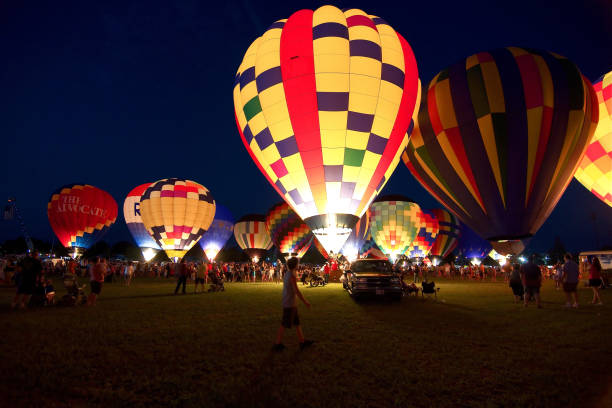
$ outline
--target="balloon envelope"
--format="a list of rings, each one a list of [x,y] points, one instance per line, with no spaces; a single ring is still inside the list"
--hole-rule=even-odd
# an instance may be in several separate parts
[[[417,235],[410,245],[408,251],[404,254],[410,258],[424,258],[428,256],[439,232],[439,224],[437,219],[431,210],[424,210],[422,209],[418,219],[418,230]]]
[[[270,236],[266,228],[265,222],[266,218],[264,215],[254,214],[249,214],[239,219],[234,226],[234,236],[240,248],[244,250],[251,259],[257,258],[259,261],[263,258],[268,250],[272,248],[273,244]]]
[[[346,258],[350,260],[354,260],[358,257],[360,248],[363,246],[370,232],[369,217],[369,213],[367,210],[364,214],[356,224],[343,247],[342,246],[341,252]]]
[[[443,209],[433,209],[432,211],[439,223],[439,232],[430,251],[430,255],[444,258],[448,256],[457,246],[460,233],[460,227],[459,222],[455,216],[449,212]]]
[[[423,96],[416,126],[403,158],[410,171],[428,191],[463,222],[490,241],[521,240],[534,235],[551,212],[571,180],[596,125],[598,114],[594,89],[573,63],[557,54],[511,47],[473,55],[441,72],[432,80]]]
[[[310,229],[286,202],[281,202],[272,207],[268,212],[266,216],[266,228],[270,236],[273,243],[284,257],[291,256],[296,256],[300,258],[305,254],[310,247],[314,237]]]
[[[420,87],[415,57],[407,41],[382,19],[357,9],[341,10],[332,6],[323,6],[316,10],[301,10],[282,20],[276,22],[248,48],[236,75],[233,92],[236,120],[244,145],[259,168],[274,188],[307,224],[328,252],[338,253],[356,223],[391,175],[407,142],[407,133],[420,96]]]
[[[582,183],[592,193],[610,206],[612,206],[612,71],[603,76],[593,84],[599,106],[599,121],[592,139],[585,153],[575,174],[576,179]]]
[[[360,250],[360,258],[381,259],[388,259],[385,255],[378,247],[370,235]]]
[[[215,215],[213,221],[207,231],[202,236],[198,242],[204,252],[209,260],[213,261],[219,252],[233,234],[234,218],[230,211],[226,207],[216,203]]]
[[[105,234],[116,219],[118,211],[118,207],[116,202],[109,193],[96,187],[82,183],[65,185],[53,192],[48,202],[47,211],[49,222],[59,241],[67,248],[89,248]]]
[[[149,254],[155,255],[155,253],[161,249],[159,246],[147,231],[142,221],[142,218],[140,212],[140,200],[143,193],[152,183],[146,183],[136,187],[129,192],[124,202],[123,211],[124,216],[127,227],[134,240],[143,253],[146,261]],[[147,250],[152,248],[152,251]]]
[[[390,260],[395,261],[397,257],[405,253],[417,235],[421,211],[419,205],[405,197],[397,195],[387,195],[379,198],[372,203],[369,209],[370,217],[370,227],[371,235],[377,245]]]
[[[140,207],[143,224],[149,233],[170,258],[182,258],[188,250],[192,248],[207,230],[213,221],[216,204],[212,195],[205,187],[195,181],[174,178],[160,180],[152,184],[146,189],[141,197]]]

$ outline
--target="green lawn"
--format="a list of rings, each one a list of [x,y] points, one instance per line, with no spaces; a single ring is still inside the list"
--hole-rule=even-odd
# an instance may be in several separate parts
[[[462,407],[534,406],[567,407],[611,406],[612,400],[609,394],[612,335],[612,296],[605,290],[602,297],[610,306],[590,306],[590,289],[580,289],[582,304],[578,310],[565,310],[562,295],[548,281],[543,289],[544,309],[514,305],[509,288],[503,283],[437,281],[441,289],[439,301],[405,298],[399,303],[354,303],[337,283],[323,288],[304,288],[304,293],[313,305],[310,311],[300,308],[305,335],[317,341],[313,348],[300,353],[294,331],[289,332],[285,342],[289,349],[278,355],[269,352],[280,318],[280,284],[228,284],[224,293],[173,296],[174,282],[139,279],[130,287],[106,283],[96,308],[64,307],[12,311],[8,308],[14,289],[0,289],[0,362],[0,406],[192,406],[389,407],[393,406]]]

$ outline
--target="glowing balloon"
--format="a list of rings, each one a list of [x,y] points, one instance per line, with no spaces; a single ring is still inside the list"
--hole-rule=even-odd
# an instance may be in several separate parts
[[[370,235],[360,250],[360,258],[381,259],[388,259],[385,255],[378,247]]]
[[[364,244],[370,232],[369,219],[369,213],[367,210],[354,227],[346,242],[340,251],[350,262],[358,258],[360,249]]]
[[[234,218],[229,209],[219,204],[216,204],[216,209],[213,221],[207,231],[203,235],[198,242],[205,254],[210,261],[214,261],[218,253],[223,247],[232,235],[234,226]]]
[[[140,249],[146,261],[152,259],[161,248],[159,246],[147,231],[142,221],[142,218],[140,212],[140,200],[143,193],[152,183],[146,183],[136,187],[129,192],[124,202],[123,211],[124,217],[129,231],[137,245]]]
[[[507,260],[507,257],[508,256],[499,254],[498,252],[493,249],[489,252],[488,256],[495,261],[499,263],[500,266],[504,266],[506,264]]]
[[[316,235],[313,241],[313,244],[315,247],[324,258],[326,260],[328,260],[332,258],[325,248],[322,245],[316,237]]]
[[[390,260],[394,262],[398,257],[406,252],[418,233],[421,210],[418,204],[405,197],[397,195],[390,195],[377,198],[371,205],[369,210],[370,216],[370,229],[372,237],[377,245]]]
[[[272,248],[273,244],[270,236],[266,228],[266,219],[265,215],[252,214],[244,216],[238,220],[234,226],[234,236],[238,244],[247,254],[251,260],[257,262],[263,258],[268,250]]]
[[[423,96],[416,126],[402,159],[420,183],[449,210],[490,242],[523,240],[535,234],[554,208],[571,179],[594,131],[599,116],[594,89],[573,63],[557,54],[511,47],[473,55],[441,72],[432,80]]]
[[[84,249],[88,249],[104,235],[115,221],[119,210],[117,204],[110,194],[105,191],[90,185],[79,183],[64,186],[53,192],[48,202],[47,211],[49,222],[58,239],[64,247],[73,249],[74,256]]]
[[[417,235],[410,245],[408,251],[404,254],[410,258],[424,258],[428,256],[439,232],[439,224],[437,219],[431,210],[422,210],[418,217],[418,225],[417,223],[418,230]]]
[[[266,228],[270,236],[273,243],[284,257],[293,256],[300,258],[305,254],[310,247],[314,238],[310,229],[291,208],[287,203],[282,202],[272,207],[268,212],[266,216]]]
[[[409,44],[382,19],[355,9],[343,11],[332,6],[323,6],[316,10],[300,10],[287,19],[276,22],[248,48],[236,75],[233,94],[237,124],[245,146],[258,167],[275,189],[306,223],[328,252],[338,253],[354,226],[391,175],[407,142],[407,134],[420,93],[416,61]]]
[[[612,206],[612,71],[603,76],[592,85],[596,93],[599,106],[599,122],[592,139],[578,168],[575,174],[576,179],[582,183],[586,188],[599,198],[610,206]]]
[[[431,256],[446,258],[457,246],[460,233],[460,227],[459,222],[456,217],[449,212],[443,209],[433,209],[432,211],[439,223],[439,232],[430,251]]]
[[[466,258],[480,260],[485,257],[491,251],[492,247],[488,241],[482,238],[475,232],[464,224],[461,224],[461,229],[458,247],[456,250],[458,256]]]
[[[179,259],[183,257],[187,251],[193,247],[211,225],[215,214],[216,203],[210,192],[202,185],[194,181],[174,178],[160,180],[152,184],[146,189],[141,197],[140,210],[143,224],[151,236],[170,258]]]

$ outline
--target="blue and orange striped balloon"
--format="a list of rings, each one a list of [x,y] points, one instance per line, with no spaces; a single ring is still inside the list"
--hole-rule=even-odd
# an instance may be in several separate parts
[[[353,227],[392,174],[408,141],[407,132],[420,97],[420,85],[415,57],[407,41],[382,19],[357,9],[341,10],[332,6],[324,6],[314,10],[299,10],[287,18],[276,22],[248,48],[236,75],[233,94],[237,124],[245,147],[261,171],[279,194],[308,225],[328,252],[338,253]]]
[[[508,249],[522,247],[511,242],[523,240],[535,234],[554,208],[573,176],[592,136],[598,120],[597,100],[592,86],[571,61],[555,53],[512,47],[476,54],[442,71],[432,80],[423,95],[417,123],[402,159],[419,182],[451,212],[494,245],[499,252],[503,250],[497,243]]]

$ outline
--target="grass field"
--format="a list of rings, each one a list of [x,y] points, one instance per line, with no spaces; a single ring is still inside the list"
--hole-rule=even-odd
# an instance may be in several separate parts
[[[0,289],[0,406],[216,406],[367,407],[416,406],[439,407],[599,407],[612,406],[610,367],[612,363],[612,306],[590,306],[590,289],[580,289],[582,305],[577,311],[564,309],[562,292],[555,291],[550,281],[543,288],[544,310],[512,304],[511,292],[505,283],[438,281],[441,290],[438,302],[406,297],[399,303],[354,303],[337,283],[323,288],[304,288],[304,293],[313,305],[311,310],[299,308],[306,337],[318,341],[312,348],[300,353],[294,331],[286,333],[287,350],[277,355],[269,351],[280,319],[280,284],[227,284],[226,292],[173,296],[174,282],[140,279],[130,287],[106,283],[97,307],[52,307],[19,311],[9,310],[13,289]],[[612,296],[604,290],[603,300],[612,303]]]

